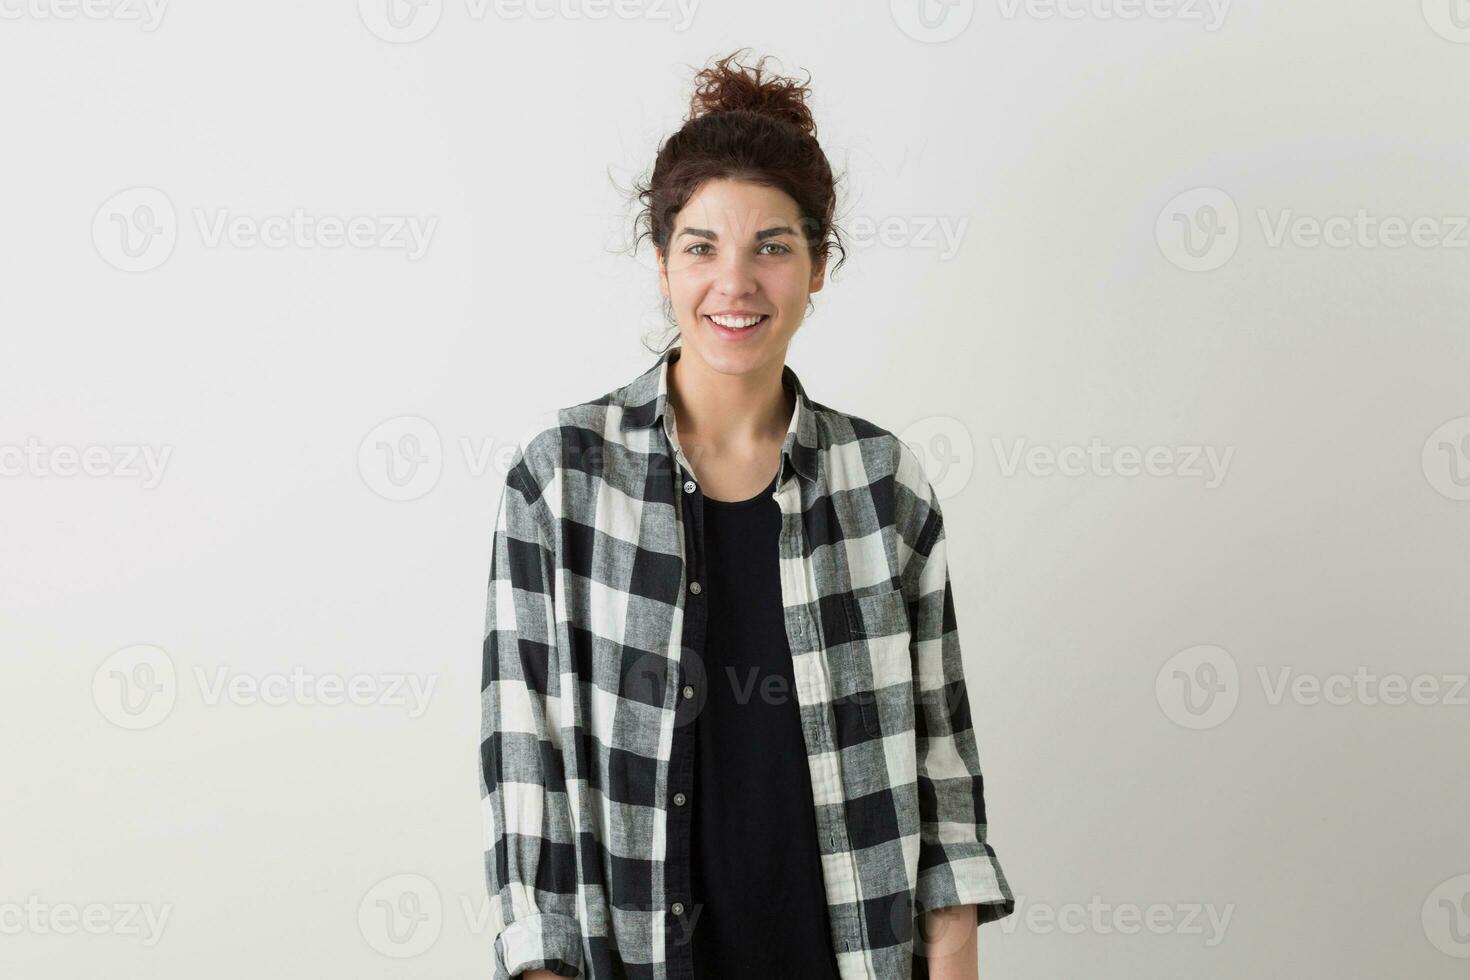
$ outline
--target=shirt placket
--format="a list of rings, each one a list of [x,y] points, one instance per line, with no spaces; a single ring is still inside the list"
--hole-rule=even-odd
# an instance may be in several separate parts
[[[678,478],[677,495],[682,531],[684,567],[683,624],[678,672],[678,692],[670,759],[666,835],[668,849],[665,864],[667,909],[665,943],[670,980],[693,980],[691,931],[699,916],[692,893],[691,856],[691,819],[695,750],[695,722],[698,705],[703,702],[695,686],[707,683],[704,665],[708,610],[705,580],[702,492],[673,435],[666,431]]]

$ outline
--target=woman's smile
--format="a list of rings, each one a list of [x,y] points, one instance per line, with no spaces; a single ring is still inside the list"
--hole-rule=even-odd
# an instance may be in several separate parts
[[[706,314],[701,318],[714,334],[729,342],[741,342],[749,340],[770,322],[771,316],[763,314],[758,316],[727,316],[723,315],[713,316]]]

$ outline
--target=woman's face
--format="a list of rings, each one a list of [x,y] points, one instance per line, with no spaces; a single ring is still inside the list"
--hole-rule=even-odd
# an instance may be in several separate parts
[[[777,188],[720,178],[705,183],[674,218],[667,257],[658,248],[661,293],[670,298],[686,354],[693,353],[717,372],[740,375],[784,360],[788,344],[803,319],[809,294],[822,289],[826,261],[813,263],[795,200]],[[742,326],[756,316],[764,317],[753,326]]]

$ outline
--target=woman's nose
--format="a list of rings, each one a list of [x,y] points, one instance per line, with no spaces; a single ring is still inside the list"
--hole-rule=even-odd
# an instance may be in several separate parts
[[[753,261],[743,255],[727,255],[722,258],[715,281],[721,291],[733,296],[744,295],[754,290],[756,282]]]

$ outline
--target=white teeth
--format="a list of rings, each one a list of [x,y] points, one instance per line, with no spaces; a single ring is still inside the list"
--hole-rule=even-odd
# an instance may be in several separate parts
[[[758,315],[756,316],[710,316],[709,319],[718,324],[727,328],[740,329],[751,327],[763,320],[764,316]]]

